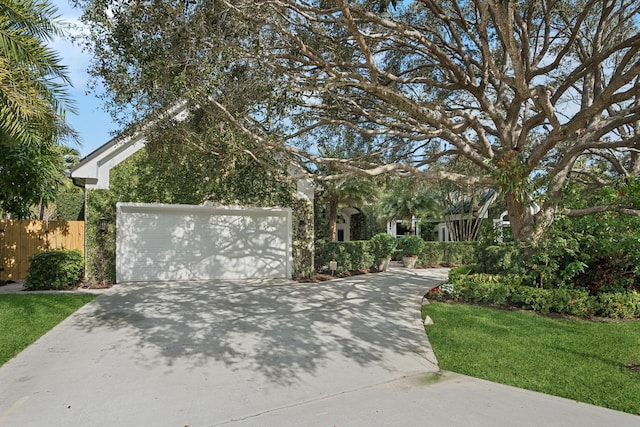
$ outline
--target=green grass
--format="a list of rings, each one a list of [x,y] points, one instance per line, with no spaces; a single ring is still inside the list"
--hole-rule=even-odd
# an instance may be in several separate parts
[[[625,366],[640,362],[640,322],[602,322],[549,318],[526,312],[513,312],[460,304],[433,303],[423,307],[423,315],[429,315],[436,323],[426,328],[441,369],[600,406],[640,415],[640,374],[632,372]]]
[[[88,302],[94,299],[96,295],[84,294],[8,294],[0,296],[0,366],[12,358],[72,313]]]

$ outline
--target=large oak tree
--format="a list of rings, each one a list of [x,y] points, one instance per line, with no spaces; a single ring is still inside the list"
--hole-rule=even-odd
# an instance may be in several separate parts
[[[595,206],[573,211],[562,205],[562,190],[573,178],[601,186],[613,177],[636,175],[640,169],[640,35],[638,31],[640,2],[635,0],[419,0],[401,2],[353,0],[192,0],[184,3],[155,0],[77,0],[85,10],[84,19],[90,25],[94,75],[106,85],[107,99],[129,119],[140,119],[184,99],[239,128],[265,149],[286,151],[307,162],[338,170],[337,176],[391,174],[498,188],[506,202],[515,239],[536,240],[558,213],[581,215],[617,206]],[[340,128],[363,133],[370,142],[367,155],[346,159],[320,156],[314,142]],[[442,165],[458,157],[474,163],[473,173],[452,172]],[[623,212],[637,213],[629,206]]]

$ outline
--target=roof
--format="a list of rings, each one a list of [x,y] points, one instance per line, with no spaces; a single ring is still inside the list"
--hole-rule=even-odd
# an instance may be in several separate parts
[[[85,157],[71,169],[69,174],[73,181],[74,185],[88,189],[108,189],[110,181],[110,170],[118,165],[145,146],[147,140],[145,132],[159,120],[170,119],[181,121],[185,120],[189,115],[188,103],[183,101],[170,108],[158,118],[145,124],[137,131],[131,134],[126,133],[116,136]],[[315,187],[313,180],[308,178],[297,179],[297,198],[310,200],[314,199]],[[304,168],[298,163],[290,162],[287,169],[290,175],[306,175]]]
[[[85,157],[76,165],[70,171],[70,175],[75,185],[89,189],[109,189],[109,171],[145,146],[146,142],[145,130],[154,125],[157,121],[151,121],[131,135],[122,134],[115,137],[95,150]],[[158,120],[161,120],[169,117],[182,122],[188,115],[187,102],[181,102],[168,110],[166,114],[162,115]]]

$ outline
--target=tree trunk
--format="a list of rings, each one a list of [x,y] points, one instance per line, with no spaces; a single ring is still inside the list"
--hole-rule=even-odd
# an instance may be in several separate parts
[[[333,242],[336,241],[337,231],[337,217],[338,205],[337,201],[329,201],[329,225],[328,223],[329,230],[329,241]]]
[[[540,237],[542,231],[537,227],[534,214],[531,206],[518,200],[515,195],[511,194],[505,195],[505,200],[509,217],[512,233],[514,240],[524,243],[532,243]]]

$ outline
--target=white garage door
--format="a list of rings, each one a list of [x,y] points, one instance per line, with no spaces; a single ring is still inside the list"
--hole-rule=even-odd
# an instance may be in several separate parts
[[[286,278],[291,276],[291,209],[284,209],[153,204],[118,203],[117,209],[116,254],[116,278],[117,282],[263,278]]]

